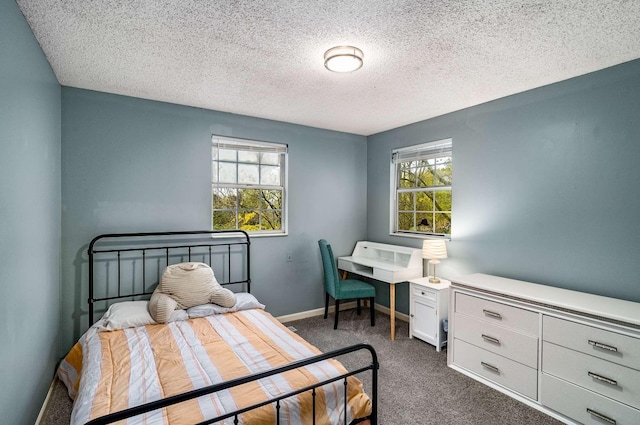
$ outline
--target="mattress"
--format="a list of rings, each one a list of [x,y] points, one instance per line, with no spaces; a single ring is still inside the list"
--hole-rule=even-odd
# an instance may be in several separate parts
[[[167,324],[154,324],[107,331],[95,325],[86,332],[61,363],[57,373],[75,399],[71,425],[81,424],[103,415],[232,379],[268,370],[319,354],[319,350],[291,331],[262,309],[252,309],[175,321]],[[193,424],[308,386],[345,373],[345,368],[336,360],[330,359],[157,410],[118,423],[137,424]],[[349,376],[345,395],[344,378],[316,389],[315,397],[307,392],[282,400],[278,410],[280,424],[310,424],[315,411],[315,424],[343,424],[346,410],[347,423],[371,414],[371,402],[358,379]],[[272,403],[239,415],[239,424],[276,424],[276,405]],[[234,417],[217,423],[232,424]]]

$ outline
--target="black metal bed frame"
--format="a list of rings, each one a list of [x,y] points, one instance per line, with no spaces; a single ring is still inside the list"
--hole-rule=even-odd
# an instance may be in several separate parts
[[[222,285],[242,284],[246,283],[248,292],[250,292],[250,239],[248,234],[241,230],[224,230],[222,231],[187,231],[105,234],[97,236],[91,241],[88,248],[89,264],[89,325],[94,324],[94,303],[101,301],[109,301],[117,299],[141,297],[152,294],[154,287],[149,288],[146,281],[147,253],[155,251],[164,251],[165,266],[171,265],[170,261],[171,255],[187,256],[187,261],[191,261],[193,249],[207,248],[208,258],[208,265],[212,265],[213,247],[227,246],[229,278],[226,282],[218,278],[218,282]],[[97,254],[115,253],[117,268],[117,295],[95,298],[94,283],[95,276],[94,269]],[[168,245],[163,243],[157,246],[153,244],[147,246],[120,248],[98,249],[99,243],[108,240],[113,241],[121,239],[133,239],[137,238],[139,243],[143,238],[170,237],[185,237],[210,235],[211,240],[204,243],[193,244],[175,243]],[[121,283],[121,255],[123,253],[141,252],[142,282],[142,291],[123,294]],[[246,278],[235,281],[231,280],[231,246],[246,246]],[[213,236],[220,236],[226,238],[235,238],[235,242],[226,242]],[[187,249],[186,253],[177,251]]]
[[[94,324],[94,306],[95,302],[135,298],[151,295],[153,291],[147,287],[146,276],[146,261],[148,252],[160,251],[164,253],[166,267],[170,264],[171,256],[186,257],[191,261],[192,253],[195,249],[199,256],[208,256],[208,264],[212,266],[212,255],[221,253],[212,251],[214,247],[227,246],[228,281],[219,281],[221,285],[245,284],[250,293],[250,237],[245,231],[187,231],[105,234],[97,236],[90,242],[88,250],[89,260],[89,325]],[[372,404],[372,412],[368,417],[352,420],[351,425],[368,419],[371,425],[377,425],[377,394],[379,365],[375,349],[369,344],[354,345],[294,362],[287,365],[212,385],[112,413],[92,420],[85,425],[101,425],[111,423],[202,396],[210,394],[325,360],[363,350],[370,351],[371,363],[366,366],[282,395],[202,422],[197,425],[211,424],[233,417],[233,424],[239,424],[239,415],[275,402],[276,414],[276,424],[280,424],[280,401],[311,390],[313,410],[313,424],[315,424],[315,411],[316,389],[332,382],[343,380],[344,390],[344,424],[347,420],[347,378],[351,376],[371,370],[372,376],[370,397]],[[96,298],[94,289],[95,281],[95,263],[98,254],[115,254],[117,286],[117,294]],[[135,291],[123,294],[121,280],[121,255],[123,253],[141,252],[142,291]],[[237,280],[231,280],[231,246],[244,247],[246,278]],[[187,238],[206,235],[212,239],[204,243],[184,243],[174,239],[168,246],[165,240],[157,240],[161,244],[152,243],[142,246],[148,237],[153,241],[160,237]],[[131,247],[129,242],[125,247],[98,248],[101,242],[113,241],[123,239],[133,239],[141,245]],[[173,249],[181,252],[173,253]],[[205,253],[200,252],[204,247]]]

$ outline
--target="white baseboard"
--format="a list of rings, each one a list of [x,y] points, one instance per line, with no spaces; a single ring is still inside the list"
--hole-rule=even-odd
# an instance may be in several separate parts
[[[45,412],[52,394],[54,387],[56,379],[55,377],[54,377],[48,391],[44,401],[37,418],[36,417],[35,425],[39,425],[41,423],[44,412]]]
[[[324,308],[315,309],[276,317],[276,319],[283,323],[285,323],[297,320],[324,315]],[[349,302],[340,304],[340,311],[356,308],[356,301],[351,301]],[[334,313],[335,309],[335,305],[329,305],[329,313]]]
[[[324,308],[315,309],[276,317],[280,322],[285,323],[297,320],[324,315]],[[356,308],[356,302],[354,301],[340,304],[340,311]],[[409,315],[396,311],[395,315],[396,319],[409,322]],[[375,305],[375,309],[385,314],[390,315],[390,308],[376,304]],[[335,310],[335,306],[331,305],[328,312],[333,313]]]
[[[406,314],[396,311],[395,313],[395,317],[398,321],[399,320],[406,322],[409,322],[409,316]],[[375,308],[378,312],[379,311],[388,315],[390,315],[390,309],[387,307],[377,304],[375,304]]]

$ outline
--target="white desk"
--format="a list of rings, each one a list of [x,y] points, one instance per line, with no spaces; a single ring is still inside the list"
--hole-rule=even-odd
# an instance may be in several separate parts
[[[414,248],[363,241],[358,241],[352,255],[338,258],[338,269],[343,270],[343,279],[348,272],[368,277],[390,284],[390,298],[389,303],[391,327],[391,340],[395,340],[395,285],[412,279],[422,277],[423,272],[421,250]]]

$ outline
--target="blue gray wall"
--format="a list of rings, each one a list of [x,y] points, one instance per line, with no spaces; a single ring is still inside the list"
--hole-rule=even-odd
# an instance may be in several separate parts
[[[36,40],[14,1],[2,0],[0,4],[0,342],[0,375],[2,379],[0,390],[0,422],[4,424],[23,424],[34,423],[52,378],[59,353],[57,338],[60,327],[59,315],[60,261],[60,209],[61,89]]]
[[[638,263],[633,259],[640,240],[634,221],[640,209],[640,199],[634,191],[640,175],[633,162],[638,155],[640,60],[368,137],[360,137],[253,118],[67,88],[63,88],[63,315],[74,324],[65,337],[66,345],[86,326],[83,264],[84,244],[94,235],[102,232],[201,228],[209,227],[209,138],[211,133],[290,143],[290,237],[254,239],[254,281],[262,283],[254,288],[276,316],[321,307],[320,270],[315,241],[322,236],[332,241],[338,254],[348,253],[356,240],[362,239],[418,247],[421,240],[389,236],[389,157],[391,149],[452,136],[454,140],[454,226],[449,257],[439,269],[445,278],[478,271],[627,299],[640,300]],[[408,312],[407,287],[398,287],[398,310]],[[378,284],[380,303],[388,305],[388,287]],[[284,260],[287,251],[295,252],[293,264]],[[285,300],[277,296],[281,291],[290,295]]]
[[[86,253],[87,243],[97,234],[115,232],[209,229],[211,220],[211,134],[285,143],[289,144],[289,236],[252,238],[252,291],[275,316],[317,308],[323,305],[322,273],[317,239],[324,238],[330,240],[339,254],[350,253],[356,241],[366,239],[367,142],[365,137],[249,117],[64,87],[62,93],[62,233],[62,316],[63,347],[68,348],[87,326],[87,280]],[[287,252],[293,252],[293,262],[287,262]]]
[[[454,144],[452,240],[448,243],[449,257],[439,267],[440,274],[448,278],[467,273],[482,272],[640,302],[640,191],[640,61],[634,61],[611,68],[368,137],[368,197],[367,238],[375,241],[420,247],[421,240],[389,236],[389,166],[391,149],[451,137]],[[408,311],[407,287],[399,289],[398,304],[400,311]]]

